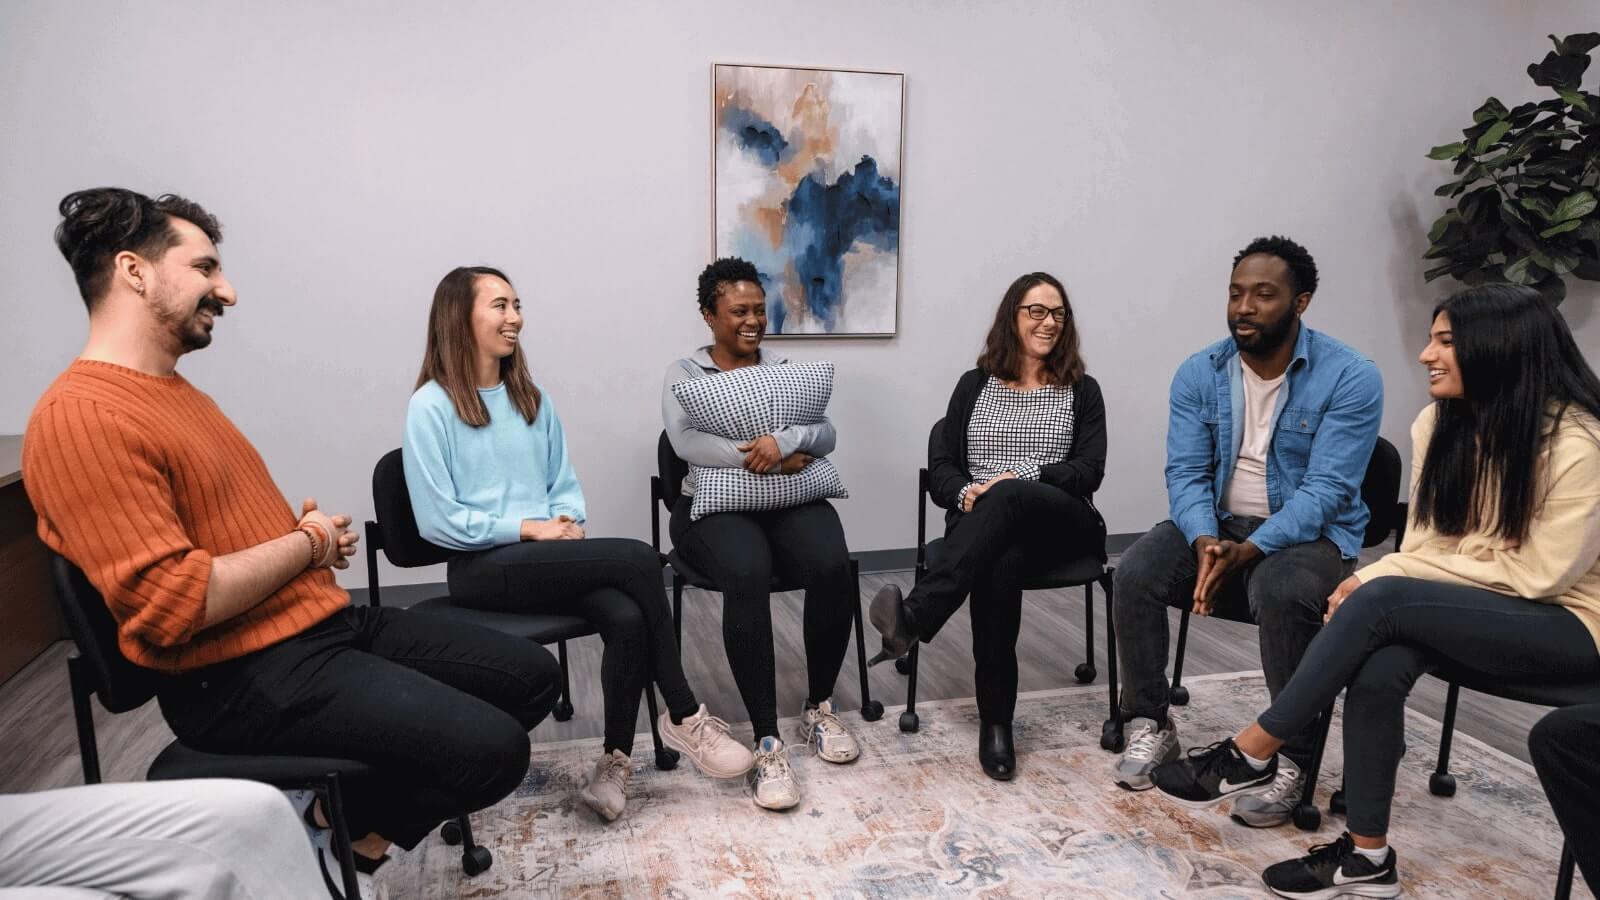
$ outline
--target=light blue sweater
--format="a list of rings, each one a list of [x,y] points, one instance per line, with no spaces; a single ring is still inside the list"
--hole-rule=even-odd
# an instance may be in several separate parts
[[[495,388],[478,390],[491,418],[489,425],[473,429],[458,417],[446,391],[432,380],[417,390],[409,401],[403,445],[404,474],[421,536],[432,543],[453,550],[476,551],[519,542],[522,519],[546,520],[565,514],[582,523],[586,518],[584,497],[568,456],[562,426],[548,394],[542,392],[537,419],[530,426],[514,406],[503,383]]]

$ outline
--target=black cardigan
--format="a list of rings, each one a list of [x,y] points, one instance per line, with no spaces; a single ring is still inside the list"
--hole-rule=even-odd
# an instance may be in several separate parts
[[[1040,467],[1040,480],[1089,502],[1103,480],[1107,448],[1104,402],[1100,387],[1094,378],[1085,374],[1074,387],[1074,432],[1070,452],[1064,460]],[[975,368],[962,375],[950,399],[941,436],[935,435],[930,442],[930,495],[938,506],[954,512],[958,493],[973,480],[967,465],[967,430],[976,402],[988,377],[987,373]]]

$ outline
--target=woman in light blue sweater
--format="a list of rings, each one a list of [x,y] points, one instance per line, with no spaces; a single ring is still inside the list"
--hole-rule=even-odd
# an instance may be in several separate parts
[[[532,382],[517,338],[524,323],[516,293],[504,273],[488,267],[463,267],[447,274],[435,291],[419,383],[409,403],[403,448],[406,482],[421,535],[434,544],[456,551],[447,568],[452,602],[473,608],[572,615],[592,621],[605,642],[601,671],[606,723],[603,754],[582,792],[582,799],[609,822],[624,809],[632,740],[641,694],[653,676],[669,707],[658,723],[663,740],[713,777],[738,777],[754,765],[751,751],[729,736],[727,725],[697,703],[683,673],[663,587],[660,560],[650,546],[634,539],[586,538],[584,499],[554,406]]]

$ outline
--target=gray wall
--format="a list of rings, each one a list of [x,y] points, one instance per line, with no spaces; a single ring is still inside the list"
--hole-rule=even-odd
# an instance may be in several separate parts
[[[1288,4],[1267,0],[1205,3],[679,3],[277,4],[65,3],[26,0],[0,5],[0,272],[6,315],[0,342],[0,432],[20,432],[34,400],[80,348],[86,324],[67,269],[49,241],[58,199],[70,190],[99,183],[186,193],[217,211],[228,229],[223,258],[242,300],[218,326],[214,345],[180,364],[259,446],[285,494],[367,517],[371,463],[398,442],[433,285],[454,264],[491,263],[510,270],[531,315],[523,337],[537,379],[558,400],[590,502],[591,533],[648,537],[643,481],[653,465],[659,383],[665,364],[703,342],[692,285],[709,252],[709,63],[718,61],[875,68],[907,73],[900,336],[892,340],[786,341],[788,354],[837,361],[838,463],[854,495],[839,505],[853,548],[871,550],[912,544],[914,472],[955,377],[971,364],[995,303],[1015,274],[1043,267],[1066,281],[1109,410],[1112,456],[1101,502],[1113,531],[1140,531],[1165,513],[1162,469],[1166,384],[1180,359],[1223,333],[1224,287],[1232,253],[1258,233],[1287,232],[1314,251],[1324,276],[1308,321],[1362,348],[1382,365],[1390,398],[1383,432],[1408,452],[1407,425],[1426,397],[1416,357],[1439,286],[1421,285],[1423,230],[1443,206],[1430,192],[1449,172],[1422,154],[1453,137],[1488,93],[1514,103],[1532,90],[1521,70],[1549,48],[1544,36],[1593,26],[1586,0]],[[1600,346],[1593,286],[1583,286],[1564,308],[1586,348]],[[441,571],[393,573],[396,581],[437,580]]]

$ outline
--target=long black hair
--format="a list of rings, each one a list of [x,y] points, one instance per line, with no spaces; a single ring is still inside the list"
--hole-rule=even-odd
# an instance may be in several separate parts
[[[1508,540],[1523,541],[1534,514],[1539,480],[1538,461],[1548,434],[1572,408],[1600,419],[1600,380],[1579,350],[1564,319],[1539,292],[1527,286],[1490,284],[1462,290],[1436,306],[1432,319],[1447,314],[1465,397],[1436,401],[1436,425],[1422,466],[1413,515],[1441,534],[1460,535],[1485,529]]]

